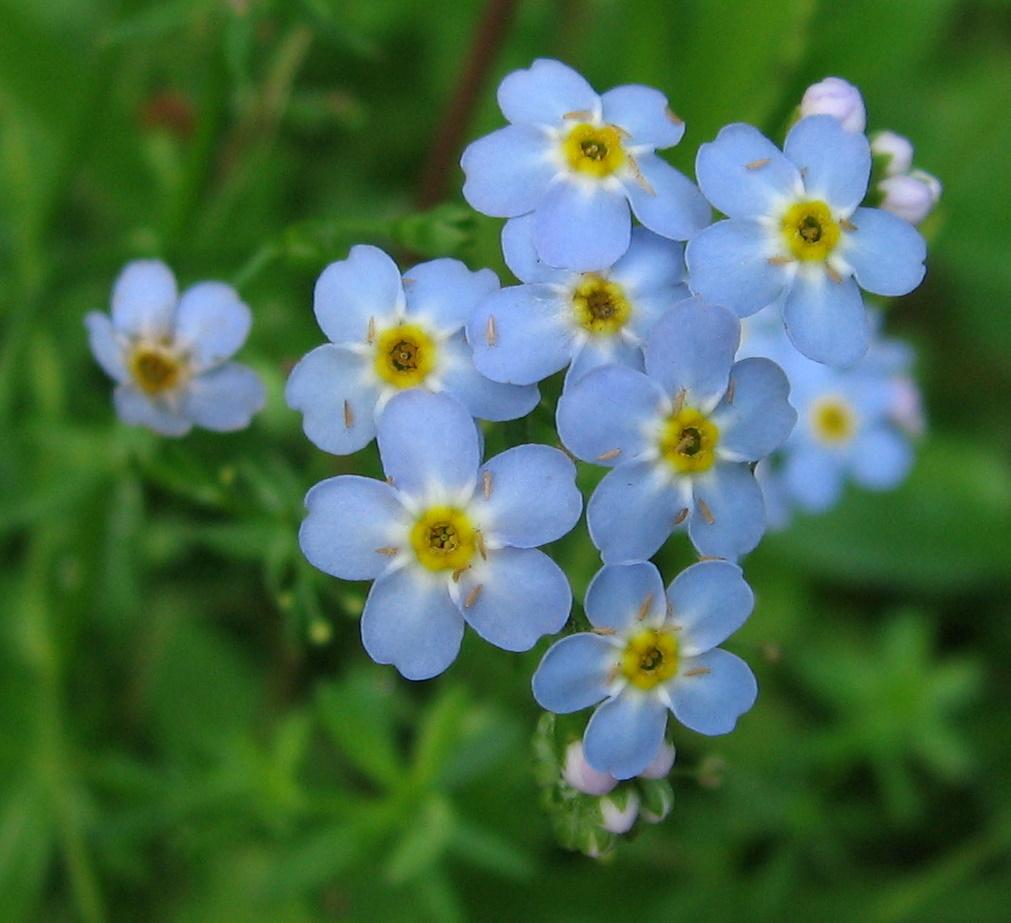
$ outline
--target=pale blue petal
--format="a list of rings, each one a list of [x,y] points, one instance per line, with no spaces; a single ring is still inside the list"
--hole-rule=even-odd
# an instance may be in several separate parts
[[[593,271],[612,265],[627,251],[630,242],[631,224],[628,203],[621,192],[608,190],[602,183],[577,181],[561,178],[550,186],[537,207],[535,219],[535,246],[542,259],[551,266],[582,271]]]
[[[475,366],[473,352],[467,342],[464,333],[461,331],[440,345],[446,364],[439,374],[446,391],[459,399],[473,416],[492,421],[512,420],[525,416],[536,406],[540,398],[539,391],[535,385],[521,385],[502,383],[487,378]]]
[[[635,157],[640,177],[630,176],[623,178],[623,184],[634,213],[643,225],[660,235],[677,240],[687,240],[707,225],[711,218],[711,209],[698,188],[686,176],[655,154],[641,154]]]
[[[546,283],[563,284],[576,275],[570,271],[551,267],[541,259],[534,245],[535,216],[532,212],[506,221],[501,232],[501,242],[504,261],[513,274],[524,283]]]
[[[128,380],[129,374],[124,361],[124,348],[117,338],[116,332],[109,316],[99,312],[90,312],[84,320],[89,336],[89,344],[94,357],[103,370],[116,381],[122,383]]]
[[[619,657],[616,648],[602,636],[589,633],[580,633],[565,637],[553,644],[545,654],[532,679],[533,696],[541,707],[557,714],[573,713],[596,703],[607,697],[608,675]]]
[[[208,369],[229,359],[241,346],[248,336],[252,321],[250,309],[242,302],[234,288],[222,282],[210,281],[197,284],[186,290],[179,301],[176,313],[176,343],[187,350],[192,358],[193,366],[196,370]]]
[[[575,71],[561,62],[550,59],[536,59],[529,69],[513,71],[505,77],[499,86],[497,94],[499,106],[509,122],[546,125],[556,125],[566,114],[585,111],[593,112],[600,104],[599,97],[587,81]]]
[[[644,365],[641,347],[627,342],[619,337],[593,337],[584,343],[575,355],[565,377],[564,388],[569,389],[578,381],[591,371],[604,365],[615,364],[641,371]]]
[[[461,261],[453,259],[437,259],[417,265],[404,273],[403,283],[406,296],[407,313],[414,319],[420,319],[441,332],[447,333],[460,329],[467,323],[478,304],[486,297],[499,288],[498,278],[490,268],[472,271]]]
[[[637,619],[661,620],[667,607],[662,579],[655,565],[649,562],[642,562],[625,565],[605,565],[593,577],[586,592],[584,607],[587,617],[593,626],[623,632],[634,624]]]
[[[250,368],[238,363],[227,363],[195,377],[184,393],[182,413],[195,424],[210,430],[225,432],[235,431],[247,427],[254,415],[264,407],[266,400],[266,392],[260,376]]]
[[[338,344],[366,343],[368,337],[370,319],[390,318],[403,305],[404,297],[399,269],[390,257],[376,246],[358,245],[351,248],[348,258],[328,265],[316,283],[314,297],[314,311],[320,327],[329,340]]]
[[[829,115],[816,115],[801,120],[794,125],[787,136],[783,151],[803,175],[805,191],[809,198],[826,202],[835,209],[847,214],[860,204],[866,193],[871,166],[871,155],[868,141],[863,134],[847,131],[837,119]]]
[[[114,403],[117,413],[121,420],[132,425],[140,425],[166,436],[182,436],[189,432],[192,423],[176,409],[165,402],[147,396],[130,384],[121,384],[114,390]]]
[[[178,296],[174,275],[165,263],[154,260],[138,260],[130,263],[122,270],[113,287],[111,312],[113,324],[118,332],[150,337],[166,334],[171,330]]]
[[[676,145],[684,135],[685,127],[683,122],[672,114],[666,96],[657,89],[641,85],[626,85],[612,88],[601,96],[604,122],[622,128],[629,136],[626,143],[630,146],[641,145],[662,149]]]
[[[754,549],[764,533],[766,522],[763,497],[754,475],[747,464],[718,462],[704,475],[696,476],[693,483],[693,495],[695,508],[689,518],[689,534],[696,548],[704,555],[735,558]],[[699,500],[706,504],[713,521],[709,522],[702,510]]]
[[[762,358],[748,358],[735,363],[731,371],[730,380],[733,391],[724,396],[711,418],[719,430],[718,452],[722,455],[726,453],[735,460],[757,461],[774,451],[786,440],[796,423],[797,413],[789,402],[790,384],[782,369],[770,360]]]
[[[680,674],[667,684],[675,717],[688,728],[702,734],[717,735],[728,733],[734,729],[738,718],[752,707],[757,697],[757,685],[754,675],[746,663],[730,652],[718,648],[682,661]],[[683,674],[703,670],[709,671],[690,676]]]
[[[685,278],[684,245],[653,233],[645,228],[637,226],[632,230],[630,248],[611,269],[607,276],[620,284],[636,306],[643,295],[655,293],[668,293],[682,283]]]
[[[584,735],[584,754],[588,763],[600,772],[606,772],[619,779],[628,779],[637,775],[650,764],[662,744],[667,718],[667,709],[656,698],[627,690],[598,707],[591,717]]]
[[[876,427],[861,434],[855,443],[850,461],[855,481],[862,486],[874,490],[891,490],[903,481],[912,466],[913,454],[908,440],[898,433],[885,427]]]
[[[853,364],[865,354],[869,346],[871,335],[867,314],[858,286],[851,277],[837,282],[822,274],[812,275],[798,274],[783,304],[783,317],[790,340],[802,354],[815,361],[839,368]]]
[[[788,453],[783,470],[784,483],[792,498],[808,512],[823,512],[836,504],[842,492],[843,480],[842,460],[839,456],[823,448],[811,446],[796,448]]]
[[[632,317],[628,327],[642,343],[647,339],[657,321],[662,317],[675,305],[691,297],[692,293],[686,285],[682,284],[644,294],[637,294],[634,300]],[[640,358],[636,368],[644,361]]]
[[[912,225],[892,214],[881,209],[857,208],[851,219],[857,230],[845,234],[846,248],[843,255],[852,267],[857,280],[861,287],[876,294],[887,296],[898,296],[910,292],[919,285],[925,274],[924,260],[926,255],[925,241]]]
[[[742,626],[752,611],[754,604],[754,596],[737,565],[721,561],[707,561],[695,564],[682,571],[670,585],[667,594],[672,610],[672,623],[680,629],[678,636],[680,656],[691,657],[704,653],[722,642]]]
[[[466,177],[463,189],[464,198],[477,211],[495,217],[512,217],[524,214],[534,209],[542,198],[549,183],[558,171],[546,136],[538,130],[530,127],[512,125],[497,130],[471,143],[462,154],[461,165]]]

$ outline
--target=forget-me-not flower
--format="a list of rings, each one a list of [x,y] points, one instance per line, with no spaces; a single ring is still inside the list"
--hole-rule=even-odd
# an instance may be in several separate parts
[[[498,90],[498,104],[510,124],[468,145],[460,162],[467,177],[462,191],[469,204],[478,211],[498,218],[534,214],[534,242],[541,259],[553,266],[589,272],[615,263],[630,246],[631,210],[643,225],[662,236],[683,241],[709,223],[710,209],[693,183],[654,152],[678,144],[685,126],[670,110],[666,97],[656,89],[637,85],[619,86],[599,96],[582,76],[558,61],[539,58],[530,68],[506,75]]]
[[[467,331],[478,370],[494,380],[522,384],[535,383],[569,364],[566,386],[597,366],[614,363],[642,369],[642,344],[652,326],[665,310],[690,294],[684,283],[683,245],[658,236],[639,226],[633,230],[630,248],[613,266],[582,273],[550,267],[538,258],[532,241],[534,218],[530,215],[507,221],[502,236],[504,257],[511,270],[526,284],[502,288],[484,299],[472,316]]]
[[[482,465],[479,432],[467,409],[452,396],[416,389],[393,396],[377,423],[377,440],[387,482],[350,475],[335,477],[315,485],[306,496],[308,514],[298,535],[304,555],[319,570],[346,580],[374,580],[360,622],[365,651],[378,663],[392,664],[408,679],[425,679],[444,671],[456,657],[466,622],[488,642],[510,651],[528,650],[542,635],[559,632],[570,612],[571,591],[564,573],[538,547],[569,532],[580,516],[583,499],[575,485],[575,465],[559,450],[543,445],[523,445],[508,449]]]
[[[244,428],[265,403],[265,391],[260,377],[247,366],[228,361],[244,342],[251,327],[251,313],[232,287],[216,280],[197,283],[179,295],[172,271],[161,261],[141,260],[129,263],[117,278],[112,295],[111,316],[94,311],[85,316],[92,352],[104,371],[117,382],[113,400],[119,417],[128,424],[141,425],[167,436],[183,436],[195,425],[219,432]]]
[[[532,680],[534,696],[542,707],[558,714],[578,711],[601,702],[590,719],[582,739],[585,758],[595,770],[623,780],[641,774],[654,761],[663,742],[668,710],[685,726],[707,736],[728,733],[755,701],[758,686],[750,669],[739,657],[717,647],[746,621],[753,607],[753,595],[738,566],[722,561],[704,561],[691,566],[678,575],[665,592],[660,573],[652,563],[604,566],[594,577],[586,593],[585,612],[594,630],[561,638],[547,651]]]
[[[376,421],[389,399],[400,391],[416,388],[454,394],[475,417],[499,421],[525,416],[539,400],[538,389],[494,382],[477,372],[463,328],[478,302],[498,288],[498,279],[491,270],[470,271],[460,260],[439,259],[419,264],[402,276],[390,256],[374,246],[353,246],[347,259],[330,264],[317,281],[313,305],[319,326],[331,342],[312,350],[292,370],[285,393],[289,405],[303,414],[303,429],[310,440],[322,450],[341,455],[353,453],[368,444],[376,434]]]
[[[754,549],[765,529],[765,516],[761,493],[749,465],[780,447],[797,418],[787,399],[789,385],[777,364],[757,357],[734,363],[741,323],[727,308],[708,304],[696,297],[675,305],[654,326],[645,345],[645,373],[622,366],[596,368],[561,395],[556,422],[563,443],[578,459],[612,467],[597,487],[586,509],[590,534],[606,563],[642,561],[652,556],[675,529],[686,526],[696,549],[707,555],[735,557]]]
[[[686,257],[692,290],[745,316],[779,300],[787,332],[798,349],[812,360],[840,367],[853,363],[866,352],[872,335],[860,288],[886,297],[904,294],[915,288],[924,276],[925,241],[908,223],[881,209],[859,207],[867,191],[872,159],[866,137],[845,130],[834,116],[820,115],[802,119],[791,129],[782,152],[750,125],[734,124],[722,129],[715,141],[700,146],[696,172],[703,192],[728,218],[705,229],[688,243]]]

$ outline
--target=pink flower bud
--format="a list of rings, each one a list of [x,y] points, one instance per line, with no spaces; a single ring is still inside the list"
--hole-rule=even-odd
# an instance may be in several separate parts
[[[585,794],[597,796],[607,794],[617,785],[617,780],[609,774],[601,772],[595,769],[586,761],[580,741],[572,741],[566,751],[565,762],[563,770],[563,777],[566,783],[577,790]]]
[[[602,820],[601,826],[606,830],[615,834],[624,834],[632,827],[638,814],[639,806],[639,796],[630,790],[624,808],[620,808],[612,797],[602,799],[600,805]]]
[[[871,150],[874,155],[888,158],[887,164],[885,168],[886,175],[890,176],[908,173],[912,165],[913,147],[909,139],[890,131],[884,131],[875,134],[871,141]]]
[[[809,87],[805,92],[800,105],[801,117],[823,114],[831,115],[839,120],[847,131],[858,133],[864,132],[866,124],[866,116],[864,104],[859,90],[847,81],[837,77],[829,77]]]
[[[639,774],[641,778],[654,779],[658,779],[666,777],[670,771],[675,761],[675,748],[664,741],[651,763]]]
[[[887,177],[878,184],[878,189],[884,196],[880,207],[915,225],[923,221],[933,209],[940,195],[940,184],[935,178],[917,171],[911,174]]]

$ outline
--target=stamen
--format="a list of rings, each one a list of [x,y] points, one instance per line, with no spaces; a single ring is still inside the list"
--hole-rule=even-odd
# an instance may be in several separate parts
[[[400,549],[396,546],[384,546],[375,549],[376,553],[389,557],[394,557],[399,553]]]
[[[598,455],[596,459],[598,461],[605,462],[617,458],[622,452],[621,448],[614,448]]]
[[[675,397],[672,414],[675,415],[679,414],[683,407],[686,397],[686,389],[681,389]]]
[[[453,582],[458,583],[461,577],[466,571],[470,569],[470,564],[465,566],[457,569],[452,572],[452,578]]]
[[[395,486],[395,479],[391,476],[386,476],[385,481],[389,486]]]
[[[711,672],[711,668],[705,667],[699,667],[686,671],[681,675],[684,677],[692,677],[706,675]]]
[[[736,382],[734,379],[730,379],[728,387],[725,396],[727,403],[732,404],[735,396],[736,386]]]
[[[593,113],[588,110],[577,110],[568,112],[563,115],[563,119],[570,120],[589,121],[593,119]]]
[[[837,270],[827,263],[825,265],[825,271],[827,276],[833,283],[840,284],[843,282],[843,278]]]
[[[687,517],[689,513],[689,509],[686,507],[680,510],[674,519],[674,525],[676,526],[681,524]]]
[[[612,636],[616,634],[615,629],[608,627],[592,627],[592,632],[600,635],[607,636]]]
[[[343,402],[343,417],[345,429],[351,429],[354,422],[354,414],[351,405],[346,398]]]
[[[767,258],[767,263],[771,265],[786,265],[794,262],[793,258],[782,256],[775,256]]]
[[[483,493],[485,499],[487,500],[491,498],[493,483],[493,474],[489,471],[484,471],[482,475]]]
[[[471,589],[464,601],[464,608],[470,609],[477,601],[483,589],[483,585],[479,584]]]
[[[752,171],[760,169],[769,163],[770,158],[762,158],[751,161],[745,164],[745,168]]]
[[[718,555],[701,555],[701,553],[698,557],[699,562],[708,561],[722,561],[726,559]]]
[[[376,334],[376,325],[374,316],[370,316],[367,329],[367,343],[371,345],[374,343]]]
[[[416,280],[410,277],[403,277],[402,282],[405,287],[415,284]]]
[[[493,315],[489,315],[486,326],[486,342],[489,347],[494,347],[497,342],[497,333],[494,316]]]
[[[848,219],[844,218],[838,221],[839,225],[845,230],[852,232],[857,231],[858,227]]]
[[[634,157],[628,155],[628,160],[635,180],[644,190],[648,195],[656,196],[655,190],[642,173]]]
[[[683,121],[668,105],[665,109],[665,114],[668,119],[673,123],[677,125],[683,124]]]
[[[649,593],[644,599],[636,615],[636,621],[642,621],[648,614],[653,605],[654,599],[654,593]]]
[[[700,512],[708,525],[713,525],[716,520],[711,510],[706,502],[701,498],[696,498],[696,503]]]
[[[475,532],[475,544],[478,551],[482,558],[486,560],[487,558],[487,551],[483,534],[480,530]]]

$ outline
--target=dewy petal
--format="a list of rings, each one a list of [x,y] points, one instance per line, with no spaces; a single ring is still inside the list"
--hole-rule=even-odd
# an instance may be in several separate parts
[[[643,373],[621,366],[614,365],[598,368],[588,373],[561,395],[557,408],[557,429],[560,438],[568,450],[582,460],[605,465],[621,464],[635,458],[650,447],[647,430],[651,423],[659,418],[666,399],[659,385]]]
[[[415,266],[403,274],[407,313],[429,322],[429,326],[447,333],[460,329],[465,325],[481,300],[499,288],[498,278],[490,268],[472,271],[461,261],[453,259],[436,259]]]
[[[535,548],[506,548],[488,552],[487,561],[479,561],[462,575],[455,587],[455,597],[464,618],[479,635],[490,643],[503,649],[516,652],[529,650],[542,636],[559,632],[568,619],[572,598],[568,580],[555,562]]]
[[[253,416],[264,407],[266,399],[264,385],[259,375],[249,367],[238,363],[227,363],[195,377],[190,383],[183,398],[182,413],[195,424],[210,430],[225,432],[238,430],[248,426]]]
[[[174,275],[167,265],[158,260],[137,260],[126,265],[115,282],[112,297],[112,322],[117,331],[132,335],[155,336],[168,333],[172,326],[178,295]]]
[[[662,579],[655,565],[648,561],[624,565],[605,565],[593,577],[586,592],[584,609],[588,619],[595,628],[612,629],[621,633],[630,627],[638,620],[654,620],[663,618],[666,604]]]
[[[358,451],[375,437],[375,410],[380,391],[368,375],[370,362],[369,358],[329,343],[310,351],[293,369],[286,384],[285,397],[289,406],[303,414],[303,430],[310,441],[322,450],[338,455],[346,455]]]
[[[910,224],[894,215],[880,209],[857,208],[850,219],[857,229],[845,234],[846,247],[843,253],[845,260],[850,264],[861,287],[876,294],[887,296],[903,295],[915,289],[924,278],[926,249],[924,239]]]
[[[769,262],[769,257],[774,255],[770,247],[769,233],[759,222],[747,219],[731,219],[718,222],[705,229],[688,243],[686,251],[690,287],[711,302],[729,307],[741,318],[753,314],[779,297],[788,281],[787,271],[784,265]]]
[[[502,80],[497,93],[498,102],[504,116],[512,123],[543,125],[557,125],[568,113],[593,112],[600,106],[599,97],[587,81],[575,71],[561,62],[551,59],[536,59],[529,69],[513,71]]]
[[[625,253],[630,243],[631,221],[626,197],[619,191],[610,189],[601,182],[577,180],[562,177],[551,185],[536,209],[534,239],[537,250],[543,260],[551,266],[581,271],[591,271],[610,266]]]
[[[471,415],[457,399],[446,394],[434,394],[421,390],[408,390],[395,395],[386,406],[377,424],[377,439],[384,470],[398,488],[411,496],[424,496],[432,489],[453,492],[467,491],[474,485],[480,458],[480,445],[477,428]]]
[[[626,691],[599,706],[589,720],[584,736],[584,755],[592,767],[620,779],[627,779],[638,775],[654,758],[662,742],[667,720],[667,709],[656,697]]]
[[[573,334],[564,313],[567,307],[553,288],[538,283],[504,288],[490,295],[477,306],[467,327],[467,338],[474,351],[474,363],[481,372],[494,380],[515,384],[533,384],[561,369],[569,362],[573,349]]]
[[[719,429],[718,453],[738,461],[756,461],[766,456],[783,444],[796,423],[797,413],[789,402],[790,384],[784,372],[776,363],[764,358],[748,358],[735,363],[731,371],[728,393],[713,412],[712,419]]]
[[[667,684],[675,717],[688,728],[705,735],[718,735],[728,733],[734,729],[738,718],[752,707],[757,696],[757,684],[754,676],[747,664],[735,655],[717,647],[699,656],[683,660],[678,675]],[[690,676],[684,674],[700,671]]]
[[[740,322],[730,310],[695,297],[678,303],[654,325],[644,348],[646,372],[672,397],[684,390],[686,405],[708,412],[726,391],[730,371],[740,339]]]
[[[569,389],[578,381],[591,371],[602,366],[613,364],[621,365],[639,371],[643,369],[644,364],[641,348],[617,336],[607,338],[592,338],[586,341],[574,356],[565,377],[564,388]]]
[[[678,240],[687,240],[710,223],[711,209],[699,189],[686,176],[655,154],[638,154],[635,159],[639,174],[623,177],[623,184],[633,211],[643,225],[662,236]]]
[[[308,512],[299,530],[299,543],[305,556],[311,564],[327,574],[347,580],[375,579],[389,566],[395,554],[410,554],[410,549],[397,547],[405,532],[407,514],[392,486],[378,480],[352,475],[343,475],[319,482],[307,493],[305,501]]]
[[[700,145],[696,161],[696,173],[702,192],[715,207],[732,219],[746,219],[769,215],[775,208],[778,201],[795,196],[802,188],[800,176],[796,168],[776,146],[751,125],[737,123],[723,127],[714,141]]]
[[[617,660],[616,648],[602,636],[590,633],[578,633],[563,638],[553,644],[545,654],[532,679],[533,696],[541,707],[557,714],[571,713],[593,705],[607,697],[608,677]]]
[[[222,282],[210,281],[194,285],[183,293],[176,311],[176,330],[177,342],[188,349],[194,368],[200,370],[210,368],[230,358],[241,346],[248,336],[252,321],[250,309],[242,302],[234,288]]]
[[[783,317],[790,340],[802,354],[815,361],[839,368],[853,364],[865,354],[870,343],[871,333],[866,310],[856,282],[850,277],[837,282],[822,273],[797,274],[783,305]]]
[[[611,89],[602,95],[603,122],[621,127],[629,136],[628,145],[642,145],[662,149],[676,145],[684,135],[685,124],[672,113],[665,95],[657,89],[640,85],[625,85]]]
[[[348,258],[328,265],[316,283],[314,297],[314,311],[320,327],[329,340],[337,344],[365,344],[369,333],[370,320],[391,317],[405,302],[399,269],[391,258],[376,246],[358,245],[351,248]]]
[[[846,215],[859,205],[866,193],[871,167],[871,155],[868,140],[863,134],[847,131],[837,119],[829,115],[815,115],[801,120],[794,125],[787,136],[784,148],[785,154],[802,173],[806,195],[810,198],[825,201],[831,206]]]
[[[592,541],[607,564],[631,563],[649,559],[663,544],[675,529],[675,520],[684,504],[678,492],[658,476],[655,464],[642,462],[618,466],[608,473],[597,486],[587,506],[587,522]]]
[[[119,417],[128,424],[144,426],[163,435],[170,436],[182,436],[189,432],[191,425],[190,421],[164,402],[149,397],[138,390],[132,384],[121,384],[114,390],[114,403]]]
[[[906,477],[912,464],[913,456],[908,440],[894,430],[881,426],[870,429],[859,436],[854,446],[851,461],[854,479],[861,486],[874,490],[888,490],[894,488]]]
[[[463,189],[464,198],[477,211],[495,217],[514,217],[532,211],[542,198],[549,183],[559,169],[552,155],[549,138],[533,127],[511,125],[497,130],[471,143],[465,150],[461,159],[461,165],[466,177]]]
[[[128,380],[129,374],[124,363],[123,347],[118,340],[110,316],[99,312],[89,312],[84,319],[89,337],[89,345],[96,360],[105,372],[116,381],[122,383]]]
[[[440,344],[444,365],[440,366],[439,376],[446,391],[459,399],[474,417],[494,421],[512,420],[525,416],[536,406],[540,398],[539,391],[535,385],[522,385],[503,383],[489,379],[475,367],[474,354],[462,330]]]
[[[685,278],[684,245],[653,233],[645,228],[637,226],[632,229],[631,242],[628,250],[611,269],[607,276],[620,284],[634,304],[634,310],[638,309],[640,297],[649,294],[667,294],[682,284]]]
[[[783,479],[790,496],[801,506],[810,512],[823,512],[833,506],[841,495],[843,483],[843,470],[842,459],[834,453],[816,446],[795,447],[787,454],[783,470]]]
[[[560,450],[544,445],[527,444],[510,448],[491,459],[482,467],[479,482],[480,486],[472,502],[472,511],[486,526],[489,536],[505,544],[523,548],[533,548],[560,538],[574,527],[582,512],[582,495],[575,483],[576,470],[571,460]]]
[[[693,483],[693,497],[696,508],[689,518],[689,534],[696,548],[704,555],[733,558],[755,549],[765,530],[766,520],[762,493],[749,466],[743,463],[730,463],[721,461],[703,475],[696,476]]]
[[[455,659],[458,653],[464,629],[464,623],[458,609],[450,598],[446,583],[411,567],[405,567],[380,577],[373,585],[365,604],[361,620],[361,634],[364,647],[371,658],[380,664],[392,664],[405,678],[413,680],[428,679],[444,671]]]
[[[569,271],[557,269],[546,264],[540,257],[534,245],[534,235],[535,217],[532,212],[506,221],[501,232],[501,242],[504,261],[512,273],[524,283],[548,283],[563,284],[570,276]]]
[[[672,622],[679,627],[679,651],[682,656],[693,657],[713,648],[739,629],[747,619],[754,607],[754,596],[737,565],[722,561],[705,561],[692,565],[680,573],[670,585],[666,594],[673,611]]]

